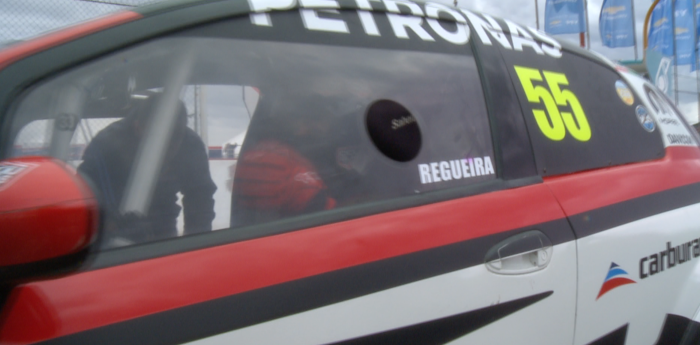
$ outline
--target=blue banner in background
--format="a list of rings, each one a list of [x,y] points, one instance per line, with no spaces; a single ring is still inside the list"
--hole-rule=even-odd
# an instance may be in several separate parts
[[[695,34],[693,6],[693,0],[676,0],[675,9],[675,24],[676,62],[677,65],[687,65],[692,63],[695,59]]]
[[[547,0],[545,7],[545,32],[551,34],[560,34],[581,33],[586,31],[584,12],[584,0]]]
[[[601,37],[604,45],[611,48],[622,47],[627,47],[634,46],[634,36],[633,17],[631,0],[605,0],[602,7],[599,19],[600,31]]]
[[[696,37],[700,37],[700,1],[696,0],[696,6],[695,10],[696,18],[696,22],[697,28],[696,33]]]
[[[695,52],[696,56],[694,57],[696,58],[691,61],[691,72],[696,70],[697,68],[697,60],[698,56],[697,55],[700,48],[700,42],[698,42],[698,38],[700,37],[700,1],[696,0],[696,6],[695,10],[696,18],[696,29],[695,33],[696,35],[695,39],[696,43]]]
[[[672,0],[661,0],[653,10],[650,22],[650,29],[648,39],[648,50],[658,52],[666,56],[674,56],[673,41],[673,17]]]

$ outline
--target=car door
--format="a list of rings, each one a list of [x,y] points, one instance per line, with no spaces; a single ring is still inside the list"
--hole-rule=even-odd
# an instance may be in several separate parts
[[[684,291],[695,290],[693,263],[675,270],[664,279],[649,279],[651,261],[655,275],[662,267],[657,256],[673,252],[670,265],[675,266],[676,254],[684,262],[690,261],[689,248],[698,236],[696,227],[698,167],[697,143],[682,120],[652,87],[644,83],[640,77],[620,75],[611,64],[594,55],[573,48],[564,50],[557,59],[525,58],[513,51],[503,50],[519,95],[533,143],[538,169],[544,177],[545,184],[554,194],[570,220],[577,238],[578,258],[578,296],[575,344],[610,342],[632,344],[679,343],[685,329],[689,329],[697,309],[697,298],[688,296]]]
[[[637,117],[637,122],[619,130],[625,137],[633,137],[629,132],[641,129],[661,138],[654,139],[665,147],[662,159],[641,162],[599,173],[596,184],[601,187],[611,184],[617,186],[595,198],[595,205],[572,204],[572,193],[578,192],[588,196],[596,193],[592,187],[585,194],[578,187],[568,186],[568,192],[563,190],[564,185],[571,182],[564,179],[550,181],[569,216],[579,237],[580,267],[581,274],[597,278],[580,285],[578,326],[582,331],[576,343],[584,343],[596,333],[604,333],[631,344],[672,343],[693,343],[699,340],[692,330],[697,327],[699,299],[693,291],[697,290],[697,264],[692,261],[700,255],[696,241],[700,234],[697,228],[699,154],[697,138],[672,104],[654,87],[640,77],[625,73],[626,84],[618,87],[624,94],[629,94],[636,99],[631,109],[620,109],[619,113],[631,118]],[[610,70],[598,71],[613,76]],[[592,177],[581,174],[584,178],[580,183]],[[606,317],[605,322],[601,322],[603,313]],[[619,250],[624,243],[625,251]]]
[[[562,344],[573,340],[576,287],[576,245],[565,214],[537,173],[524,122],[508,72],[497,51],[469,39],[468,14],[442,6],[386,1],[388,13],[310,8],[249,15],[246,3],[222,2],[146,10],[139,19],[14,62],[0,72],[3,88],[3,158],[33,154],[50,155],[72,165],[91,186],[101,205],[101,234],[92,254],[77,272],[13,284],[3,308],[0,341],[16,343],[235,343],[493,343],[516,342]],[[453,22],[422,18],[422,12],[453,15]],[[417,16],[399,15],[399,5]],[[227,144],[241,146],[224,155]]]

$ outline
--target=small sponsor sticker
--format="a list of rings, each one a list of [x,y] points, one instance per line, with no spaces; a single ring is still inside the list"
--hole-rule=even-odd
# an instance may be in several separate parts
[[[649,85],[645,85],[644,88],[650,107],[648,109],[663,138],[665,147],[676,146],[697,146],[698,144],[692,134],[682,121],[682,116],[673,106],[668,99]]]
[[[629,87],[624,81],[620,80],[618,80],[615,84],[616,90],[618,95],[624,103],[630,106],[634,104],[634,97],[633,93]]]
[[[25,173],[35,166],[34,164],[13,163],[7,162],[2,162],[0,165],[0,190],[4,189],[11,185],[21,174]]]
[[[644,106],[638,105],[640,106],[637,106],[635,111],[638,119],[641,125],[649,132],[653,132],[656,128],[656,124],[647,110]]]
[[[637,283],[637,282],[629,278],[629,274],[624,270],[620,266],[613,262],[612,261],[605,279],[601,287],[598,295],[596,300],[600,299],[603,295],[612,290],[618,287],[629,284],[633,284]]]

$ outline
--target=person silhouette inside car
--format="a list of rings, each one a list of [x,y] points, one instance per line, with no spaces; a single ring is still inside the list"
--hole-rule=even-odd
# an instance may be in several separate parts
[[[187,111],[183,102],[178,100],[175,116],[175,121],[169,143],[163,153],[163,162],[154,187],[150,205],[145,215],[122,214],[119,209],[132,173],[133,166],[146,132],[146,126],[152,119],[157,107],[164,97],[158,93],[151,93],[147,99],[138,101],[131,109],[126,117],[109,125],[98,133],[85,149],[82,162],[78,168],[78,172],[89,179],[97,189],[100,201],[106,214],[105,227],[106,238],[102,243],[106,247],[158,240],[177,236],[177,219],[182,209],[184,216],[184,235],[212,231],[212,222],[215,216],[213,195],[217,188],[211,177],[206,147],[197,134],[187,126]],[[178,204],[178,193],[182,193],[182,208]],[[152,127],[159,123],[151,123]]]

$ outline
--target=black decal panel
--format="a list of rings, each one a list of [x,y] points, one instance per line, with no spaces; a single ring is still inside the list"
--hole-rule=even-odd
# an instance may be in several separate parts
[[[625,324],[625,325],[603,336],[588,344],[589,345],[624,345],[626,340],[627,333],[629,324]]]
[[[664,144],[659,130],[650,131],[641,124],[636,109],[643,104],[613,68],[565,50],[561,59],[542,59],[538,54],[524,54],[508,50],[501,50],[518,93],[523,114],[527,124],[535,153],[538,170],[544,176],[551,176],[657,159],[665,156]],[[620,98],[619,93],[634,96]],[[544,98],[536,97],[540,91]]]
[[[683,345],[700,344],[700,323],[691,320],[682,316],[671,314],[667,314],[660,336],[656,344],[659,345],[667,345],[676,344]]]

